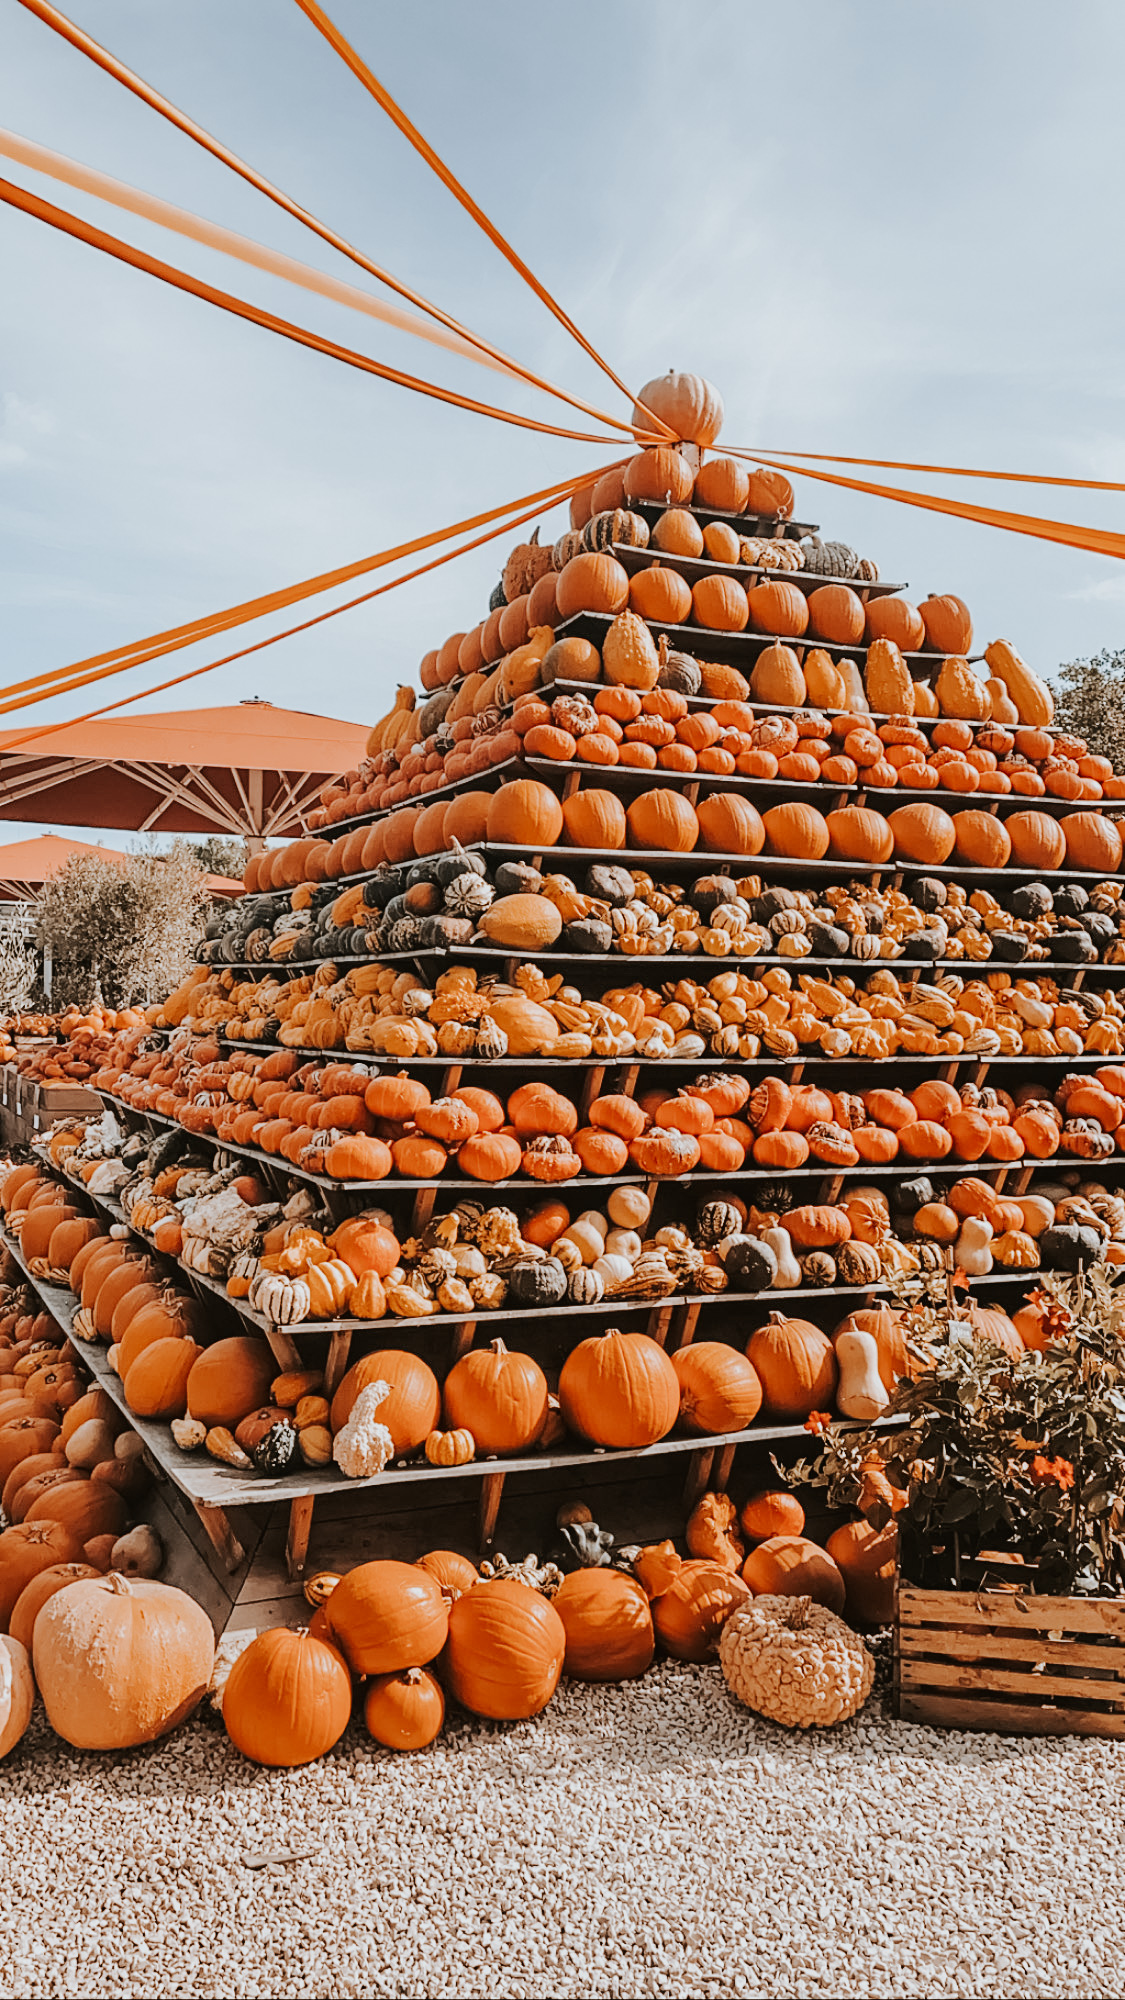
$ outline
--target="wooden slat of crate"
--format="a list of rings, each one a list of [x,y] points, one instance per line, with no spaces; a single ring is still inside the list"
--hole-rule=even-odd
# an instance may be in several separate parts
[[[926,1591],[899,1586],[895,1628],[895,1684],[897,1712],[904,1719],[952,1727],[984,1729],[996,1732],[1125,1736],[1125,1605],[1119,1601],[1022,1595],[1007,1591]]]

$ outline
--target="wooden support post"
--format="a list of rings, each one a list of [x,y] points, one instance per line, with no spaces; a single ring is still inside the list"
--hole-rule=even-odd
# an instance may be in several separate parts
[[[979,1088],[983,1086],[989,1071],[990,1063],[989,1059],[983,1059],[974,1066],[971,1081],[974,1086]]]
[[[450,1367],[460,1360],[471,1349],[475,1335],[477,1324],[476,1319],[469,1319],[460,1323],[454,1330],[451,1344]]]
[[[450,1064],[442,1073],[436,1095],[443,1097],[452,1095],[460,1085],[463,1072],[463,1064]]]
[[[940,1073],[940,1080],[953,1085],[956,1081],[959,1065],[959,1059],[953,1059],[944,1065]]]
[[[665,1303],[655,1308],[651,1313],[645,1330],[648,1336],[664,1348],[667,1344],[668,1336],[675,1308],[672,1303]]]
[[[228,1571],[235,1571],[245,1559],[245,1552],[234,1533],[224,1508],[193,1501],[194,1508],[208,1538]]]
[[[724,1445],[718,1455],[718,1463],[715,1470],[712,1482],[713,1489],[718,1492],[725,1493],[728,1486],[737,1445],[734,1441]]]
[[[329,1400],[333,1397],[348,1367],[353,1335],[351,1329],[339,1329],[331,1335],[325,1370],[325,1393]]]
[[[290,1504],[286,1551],[287,1574],[292,1582],[303,1574],[305,1567],[314,1506],[314,1496],[308,1495],[294,1499]]]
[[[682,1308],[682,1317],[677,1318],[674,1337],[669,1344],[673,1352],[691,1343],[701,1308],[701,1301],[695,1301]]]
[[[1078,967],[1071,981],[1071,985],[1074,991],[1080,991],[1083,986],[1086,974],[1088,968],[1084,965]]]
[[[634,1095],[640,1072],[640,1064],[634,1063],[626,1066],[620,1085],[621,1094],[631,1097]]]
[[[280,1372],[300,1371],[302,1367],[302,1356],[294,1340],[284,1329],[271,1325],[266,1326],[265,1335]]]
[[[580,1092],[579,1101],[577,1106],[580,1122],[586,1123],[590,1105],[603,1092],[606,1073],[605,1065],[596,1065],[585,1072]]]
[[[683,1493],[684,1510],[689,1514],[707,1487],[715,1457],[715,1447],[697,1449],[690,1454]]]
[[[1030,1189],[1034,1167],[1029,1164],[1021,1167],[1016,1176],[1012,1195],[1017,1198],[1027,1193]]]
[[[826,1205],[832,1205],[836,1203],[843,1187],[844,1176],[841,1172],[827,1177],[825,1189],[820,1198]]]
[[[573,796],[580,788],[582,772],[576,768],[570,768],[564,777],[561,795],[563,802]],[[536,862],[537,866],[542,864]]]
[[[410,1229],[412,1234],[421,1234],[430,1220],[436,1203],[437,1187],[422,1187],[416,1191],[411,1213]]]
[[[806,1059],[802,1056],[796,1060],[789,1073],[789,1078],[794,1085],[802,1081],[806,1066]]]
[[[486,1475],[482,1480],[479,1507],[479,1540],[482,1553],[492,1546],[506,1475],[500,1472]]]

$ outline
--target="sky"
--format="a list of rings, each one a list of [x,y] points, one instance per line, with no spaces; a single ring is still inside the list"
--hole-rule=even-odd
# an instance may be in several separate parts
[[[1118,96],[1125,60],[1125,10],[1115,1],[805,0],[797,11],[750,10],[742,0],[574,0],[566,10],[434,0],[329,0],[345,34],[595,346],[631,386],[675,366],[706,374],[724,393],[730,442],[1114,480],[1125,478],[1125,273],[1115,248],[1125,193]],[[606,448],[528,434],[381,382],[184,297],[11,209],[0,206],[0,657],[5,683],[114,647],[495,506],[617,455]],[[291,0],[70,0],[69,15],[234,151],[395,275],[547,378],[625,417],[626,403],[456,204]],[[953,589],[970,603],[979,640],[1009,637],[1039,672],[1125,641],[1125,568],[1105,559],[800,480],[796,513],[857,547],[914,596]],[[1,0],[0,125],[357,284],[379,287],[66,45],[15,0]],[[253,698],[373,722],[428,649],[482,617],[508,544],[499,542],[319,628],[138,706],[194,707]],[[337,341],[486,401],[566,424],[565,405],[1,160],[0,173],[180,267]],[[1125,531],[1125,495],[915,479],[953,497]],[[232,649],[213,641],[113,680],[107,700]],[[7,718],[19,727],[93,707],[81,693]],[[544,517],[544,540],[566,525],[560,511]]]

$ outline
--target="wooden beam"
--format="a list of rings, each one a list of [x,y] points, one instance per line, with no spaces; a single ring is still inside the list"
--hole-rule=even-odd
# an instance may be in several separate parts
[[[351,1329],[341,1329],[331,1335],[325,1370],[325,1394],[330,1400],[334,1395],[348,1367],[353,1335]]]
[[[669,1343],[673,1352],[691,1343],[701,1310],[702,1301],[696,1301],[676,1310],[678,1315],[682,1313],[682,1317],[677,1317],[675,1327],[675,1336]]]
[[[300,1372],[304,1365],[301,1352],[293,1338],[284,1329],[268,1324],[265,1329],[265,1336],[281,1372]]]
[[[209,1539],[228,1571],[235,1571],[245,1561],[245,1553],[234,1532],[224,1509],[193,1500],[192,1504]]]
[[[712,1483],[715,1491],[726,1493],[737,1448],[736,1443],[730,1442],[721,1449]]]
[[[455,1326],[451,1343],[450,1360],[451,1367],[472,1348],[478,1322],[474,1319],[468,1319]]]
[[[287,1570],[290,1580],[296,1580],[304,1573],[314,1508],[314,1496],[306,1496],[292,1500],[290,1504],[286,1551]]]
[[[479,1503],[479,1539],[482,1552],[492,1546],[506,1475],[501,1472],[486,1475],[482,1481]]]
[[[715,1456],[715,1447],[705,1447],[692,1452],[689,1459],[683,1493],[683,1506],[689,1514],[708,1485]]]

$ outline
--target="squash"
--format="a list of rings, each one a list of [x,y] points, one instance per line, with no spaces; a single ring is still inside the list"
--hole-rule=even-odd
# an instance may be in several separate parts
[[[993,676],[1002,682],[1016,708],[1018,719],[1021,723],[1043,728],[1052,722],[1055,710],[1054,699],[1050,689],[1024,662],[1008,640],[996,640],[985,648],[985,660]]]
[[[886,1410],[890,1400],[880,1375],[878,1344],[873,1334],[853,1328],[840,1331],[833,1341],[840,1375],[836,1395],[837,1406],[843,1415],[864,1421],[874,1420]]]
[[[914,685],[898,645],[890,638],[876,638],[867,651],[864,679],[871,711],[893,715],[914,715]]]
[[[772,1289],[797,1289],[801,1283],[801,1270],[787,1230],[779,1225],[762,1231],[760,1238],[774,1254],[777,1267],[772,1282]]]
[[[940,712],[944,715],[971,720],[986,720],[991,706],[985,686],[966,659],[952,655],[944,660],[935,684],[935,692]]]

